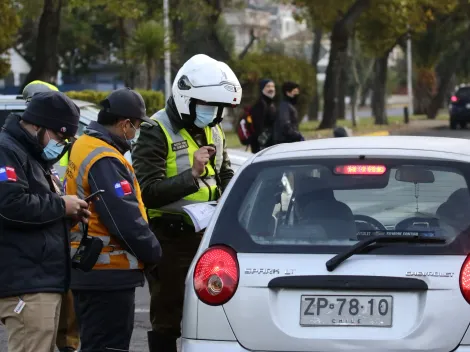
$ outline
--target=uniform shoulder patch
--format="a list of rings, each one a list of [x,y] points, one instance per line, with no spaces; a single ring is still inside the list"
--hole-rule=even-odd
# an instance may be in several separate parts
[[[17,176],[16,172],[14,168],[9,166],[0,166],[0,182],[10,181],[15,182],[17,181]]]
[[[114,184],[116,195],[119,197],[123,197],[132,193],[132,188],[130,184],[127,180],[123,180],[118,182]]]

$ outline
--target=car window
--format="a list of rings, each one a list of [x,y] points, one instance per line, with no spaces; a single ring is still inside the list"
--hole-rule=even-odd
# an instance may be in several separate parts
[[[424,165],[422,161],[396,163],[396,160],[371,164],[358,165],[357,160],[342,160],[300,165],[290,165],[285,162],[278,166],[249,165],[235,183],[218,219],[214,236],[219,242],[235,229],[246,236],[236,234],[249,249],[251,244],[258,249],[264,246],[311,246],[335,247],[348,246],[370,235],[403,235],[411,233],[429,236],[444,236],[451,242],[470,228],[470,195],[467,184],[466,166],[452,167],[442,164]],[[372,171],[368,174],[362,174],[361,168]]]
[[[470,99],[470,87],[466,87],[464,88],[460,88],[456,93],[457,98],[462,99]]]

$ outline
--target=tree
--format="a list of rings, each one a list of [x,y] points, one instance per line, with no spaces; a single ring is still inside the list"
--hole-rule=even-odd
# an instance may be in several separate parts
[[[35,45],[35,56],[30,70],[20,91],[22,91],[25,85],[34,80],[40,80],[55,83],[59,67],[58,56],[58,44],[60,29],[60,24],[61,12],[63,5],[63,0],[44,0],[42,11],[39,21],[37,39]]]
[[[386,89],[388,66],[388,58],[390,53],[397,44],[404,40],[408,32],[420,33],[426,30],[427,23],[434,20],[436,14],[451,11],[456,4],[456,0],[449,0],[445,1],[439,0],[376,0],[364,14],[358,23],[357,30],[365,51],[371,56],[375,57],[372,106],[372,110],[375,117],[376,124],[387,124],[386,103]]]
[[[1,22],[0,31],[0,77],[7,75],[10,70],[10,63],[8,57],[2,57],[14,44],[16,35],[19,25],[19,18],[17,14],[17,9],[15,9],[15,2],[12,0],[0,0],[0,24]]]
[[[161,23],[159,23],[154,20],[150,20],[139,25],[133,35],[131,39],[129,48],[131,57],[138,62],[143,61],[146,67],[146,87],[149,91],[152,89],[153,75],[156,63],[164,54],[164,29]]]
[[[340,93],[341,80],[347,59],[348,42],[355,24],[361,15],[369,6],[371,2],[370,0],[335,0],[334,2],[323,0],[298,0],[293,2],[294,5],[306,8],[314,24],[331,32],[331,43],[328,66],[326,72],[326,78],[324,83],[323,98],[324,103],[323,110],[323,117],[318,129],[331,128],[335,126],[338,117]]]

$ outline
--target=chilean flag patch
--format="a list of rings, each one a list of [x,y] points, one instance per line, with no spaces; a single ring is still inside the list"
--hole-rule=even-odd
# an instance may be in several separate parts
[[[131,186],[128,181],[124,180],[119,182],[118,182],[114,184],[116,194],[118,197],[122,197],[128,195],[132,193],[132,189]]]
[[[0,182],[11,181],[15,182],[17,181],[17,177],[15,169],[13,167],[5,166],[0,166]]]

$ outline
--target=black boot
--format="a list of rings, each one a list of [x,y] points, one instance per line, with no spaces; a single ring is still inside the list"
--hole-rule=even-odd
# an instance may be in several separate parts
[[[176,339],[173,337],[162,335],[154,331],[147,331],[149,350],[151,352],[177,352],[176,343]]]

